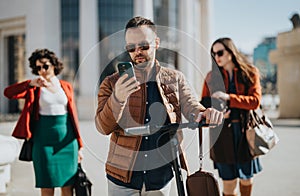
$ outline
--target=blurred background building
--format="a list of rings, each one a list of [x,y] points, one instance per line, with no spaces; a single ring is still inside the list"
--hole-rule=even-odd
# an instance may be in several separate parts
[[[293,22],[293,27],[290,31],[279,33],[277,37],[277,49],[270,52],[269,56],[271,63],[278,65],[277,79],[278,89],[278,93],[280,98],[279,113],[279,118],[300,118],[300,106],[299,102],[300,92],[300,33],[300,18],[298,13],[295,13],[291,18],[292,24]]]
[[[263,109],[267,110],[271,110],[274,112],[273,113],[277,111],[280,101],[278,93],[277,84],[277,65],[270,62],[269,55],[271,51],[276,49],[276,37],[267,37],[262,40],[262,42],[257,45],[254,49],[253,54],[253,62],[256,67],[260,70],[261,78],[261,83],[263,96],[261,102]],[[276,118],[278,114],[276,112],[276,116]]]
[[[276,49],[276,37],[267,37],[254,49],[253,56],[253,62],[255,66],[257,66],[260,71],[261,75],[261,83],[263,91],[263,94],[277,94],[277,66],[276,64],[272,64],[269,59],[269,52],[272,50]]]
[[[80,119],[89,119],[93,118],[95,110],[93,103],[96,95],[97,83],[100,79],[114,71],[114,65],[106,62],[112,61],[119,55],[109,50],[105,50],[105,45],[120,44],[107,38],[124,29],[126,22],[134,16],[140,15],[153,20],[158,25],[177,30],[169,33],[169,37],[162,44],[158,57],[161,61],[172,64],[176,68],[182,70],[186,75],[190,83],[199,87],[200,80],[193,69],[201,64],[209,65],[208,58],[200,58],[200,49],[191,44],[201,43],[202,48],[207,48],[209,43],[210,19],[210,0],[190,0],[186,1],[174,0],[93,0],[86,1],[82,0],[29,0],[25,1],[19,0],[0,0],[1,9],[0,16],[0,91],[2,92],[7,85],[33,77],[30,72],[27,59],[36,48],[48,48],[56,53],[61,59],[65,66],[61,78],[74,83]],[[18,113],[23,104],[19,101],[9,101],[0,94],[0,114]],[[175,45],[181,40],[186,40],[180,45]],[[198,59],[197,63],[191,61],[190,59]],[[188,41],[187,37],[193,41]],[[200,89],[195,89],[200,93]],[[183,38],[180,34],[185,35]]]
[[[56,52],[63,62],[65,67],[61,75],[62,79],[72,82],[75,90],[80,119],[93,119],[96,105],[95,101],[99,83],[108,75],[115,71],[115,66],[118,61],[128,60],[128,56],[124,49],[124,34],[123,30],[127,21],[134,16],[140,15],[153,20],[160,27],[161,44],[157,56],[160,61],[173,66],[184,73],[197,96],[200,96],[203,80],[207,72],[211,69],[209,55],[212,15],[213,1],[207,0],[120,0],[48,0],[0,0],[0,91],[2,92],[7,85],[33,77],[28,66],[28,58],[36,48],[48,48]],[[277,37],[267,37],[254,49],[253,54],[247,54],[262,73],[261,81],[264,95],[262,102],[263,106],[277,109],[280,97],[280,117],[300,117],[299,110],[295,111],[296,97],[289,94],[298,92],[299,73],[298,69],[299,63],[299,20],[295,15],[293,21],[293,31],[280,33]],[[22,101],[8,100],[0,94],[0,117],[18,113],[22,107]],[[293,112],[289,112],[292,107]]]

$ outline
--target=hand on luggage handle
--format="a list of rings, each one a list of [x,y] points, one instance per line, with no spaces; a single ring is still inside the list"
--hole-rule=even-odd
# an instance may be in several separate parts
[[[208,124],[206,123],[206,119],[203,119],[199,122],[195,122],[194,119],[194,115],[192,114],[189,120],[192,122],[183,123],[179,124],[180,123],[172,123],[165,125],[150,125],[135,127],[124,129],[125,135],[149,135],[159,130],[165,130],[171,134],[171,135],[176,133],[178,129],[188,128],[193,129],[199,128],[200,129],[203,127],[213,127],[220,126],[217,124]],[[173,161],[172,160],[176,178],[177,191],[179,196],[185,196],[184,185],[182,179],[182,175],[180,171],[180,168],[178,159],[176,155],[172,155],[175,157]],[[174,153],[178,150],[174,150],[174,148],[176,149],[178,145],[178,144],[177,140],[172,139],[173,144],[173,148],[172,152]],[[202,169],[202,153],[200,153],[200,166]]]
[[[208,124],[206,123],[206,119],[203,119],[199,122],[194,122],[196,121],[184,123],[178,124],[180,123],[172,123],[165,125],[150,125],[135,127],[128,128],[124,129],[125,135],[149,135],[159,130],[176,130],[186,128],[194,129],[198,128],[207,127],[213,127],[220,126],[217,124]]]

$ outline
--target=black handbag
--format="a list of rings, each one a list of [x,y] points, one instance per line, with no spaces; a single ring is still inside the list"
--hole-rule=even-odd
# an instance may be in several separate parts
[[[28,139],[25,139],[22,146],[19,156],[19,160],[22,161],[32,161],[32,151],[33,143],[32,139],[26,140]]]
[[[76,176],[76,180],[74,185],[75,193],[76,196],[91,196],[91,190],[92,184],[90,180],[88,178],[85,172],[82,168],[81,163],[78,163],[78,168]]]

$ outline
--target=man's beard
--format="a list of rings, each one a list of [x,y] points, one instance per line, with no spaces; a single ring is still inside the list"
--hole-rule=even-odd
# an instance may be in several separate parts
[[[150,62],[151,61],[147,61],[139,63],[134,63],[134,65],[135,65],[139,68],[144,68],[148,66]]]
[[[150,59],[143,55],[140,55],[136,56],[133,63],[139,67],[145,67],[150,63]],[[143,60],[142,61],[136,58],[143,58]]]

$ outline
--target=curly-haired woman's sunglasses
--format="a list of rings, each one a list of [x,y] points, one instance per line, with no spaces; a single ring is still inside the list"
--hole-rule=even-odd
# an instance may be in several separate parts
[[[37,71],[41,71],[42,67],[46,72],[48,70],[49,66],[50,65],[44,64],[41,66],[36,66],[35,68]]]

